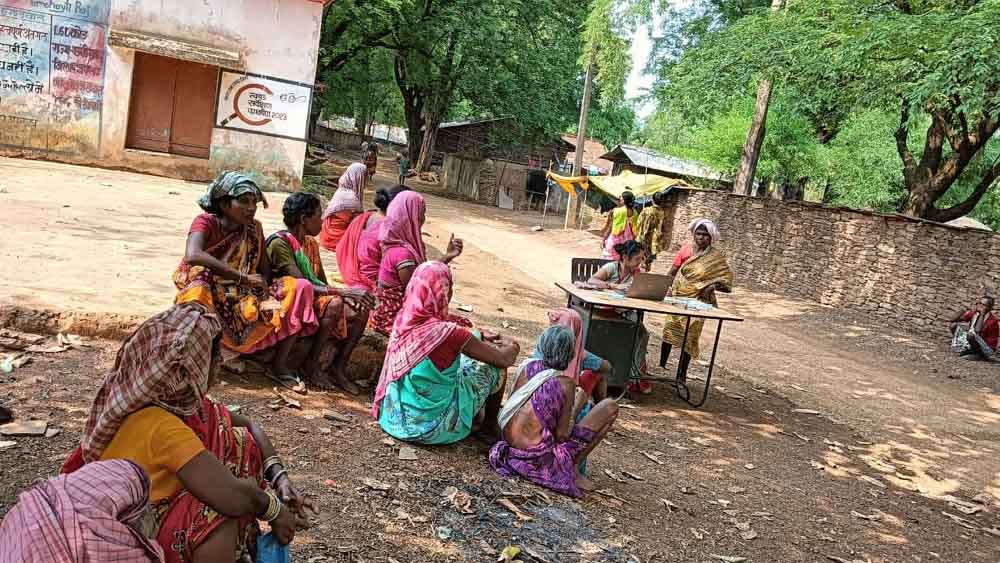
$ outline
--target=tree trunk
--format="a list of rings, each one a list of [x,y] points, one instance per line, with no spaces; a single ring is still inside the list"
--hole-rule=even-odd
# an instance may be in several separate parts
[[[424,122],[424,129],[423,136],[416,168],[417,172],[424,172],[429,171],[432,164],[434,151],[435,146],[440,124],[440,117],[436,115],[428,115]]]
[[[772,81],[764,78],[759,84],[754,116],[743,148],[740,168],[734,183],[734,193],[745,195],[751,195],[754,179],[759,161],[761,149],[765,138],[766,122],[772,90]]]
[[[593,88],[593,79],[596,73],[596,48],[591,54],[585,80],[584,90],[579,120],[573,171],[574,176],[583,176],[583,159],[585,151],[588,116],[591,103]],[[564,228],[574,228],[578,226],[580,213],[586,194],[582,193],[569,198]]]
[[[422,126],[423,120],[424,96],[418,88],[408,86],[405,61],[401,55],[397,55],[394,67],[395,79],[403,100],[404,119],[407,127],[407,157],[411,163],[417,162],[423,138]]]
[[[752,188],[766,131],[766,122],[773,85],[771,79],[765,78],[759,82],[755,109],[755,113],[743,148],[740,168],[734,183],[734,193],[744,195],[752,194]],[[772,0],[771,7],[772,12],[780,10],[784,0]]]

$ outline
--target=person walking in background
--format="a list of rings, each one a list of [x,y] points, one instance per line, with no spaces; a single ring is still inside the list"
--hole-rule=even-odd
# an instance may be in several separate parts
[[[979,301],[975,307],[956,314],[950,321],[950,330],[953,336],[952,349],[962,357],[971,360],[989,360],[996,350],[1000,333],[1000,324],[993,313],[994,303],[994,297],[984,296]]]
[[[367,149],[363,154],[363,161],[367,169],[367,178],[369,182],[371,182],[376,172],[377,166],[379,149],[378,144],[374,142],[369,143]]]
[[[647,252],[644,267],[647,272],[652,269],[652,265],[660,251],[664,250],[663,235],[663,225],[669,205],[669,188],[655,193],[652,197],[653,204],[645,207],[638,216],[636,230],[636,240],[644,245]]]
[[[619,200],[619,205],[610,211],[602,234],[603,248],[602,258],[613,260],[620,260],[615,250],[616,246],[630,240],[635,240],[637,214],[633,207],[635,199],[631,191],[624,191]]]
[[[399,154],[396,159],[398,164],[399,173],[398,182],[399,185],[405,185],[405,181],[408,175],[410,167],[410,162],[408,156],[404,154]]]

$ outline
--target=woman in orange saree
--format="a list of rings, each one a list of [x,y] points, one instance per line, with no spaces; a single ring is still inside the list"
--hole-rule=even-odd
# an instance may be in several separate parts
[[[271,268],[265,252],[262,225],[255,218],[257,203],[267,204],[258,186],[247,176],[237,172],[225,172],[209,185],[207,193],[198,202],[205,212],[195,218],[190,228],[184,258],[172,277],[177,289],[176,304],[198,302],[217,315],[223,323],[222,346],[234,355],[256,353],[278,344],[272,370],[283,385],[297,388],[299,379],[288,367],[288,358],[297,337],[313,335],[320,325],[314,310],[314,291],[310,282],[289,276],[272,279]]]

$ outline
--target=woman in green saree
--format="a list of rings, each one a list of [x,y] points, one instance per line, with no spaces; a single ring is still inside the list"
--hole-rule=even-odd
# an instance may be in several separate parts
[[[427,444],[448,444],[464,439],[486,420],[493,434],[499,435],[496,423],[506,379],[506,369],[514,365],[519,351],[518,344],[495,335],[476,333],[449,320],[448,307],[452,294],[452,278],[448,266],[441,262],[426,262],[417,267],[407,287],[403,306],[394,323],[372,409],[372,415],[386,432],[399,440]]]

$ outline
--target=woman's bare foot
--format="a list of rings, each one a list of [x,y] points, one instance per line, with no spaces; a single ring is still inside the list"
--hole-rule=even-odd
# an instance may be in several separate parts
[[[576,479],[576,484],[578,488],[582,491],[586,492],[590,492],[595,491],[596,487],[595,483],[583,475],[578,473]]]
[[[349,394],[354,395],[358,395],[361,389],[347,378],[342,368],[332,368],[333,378],[333,383],[339,386]]]

